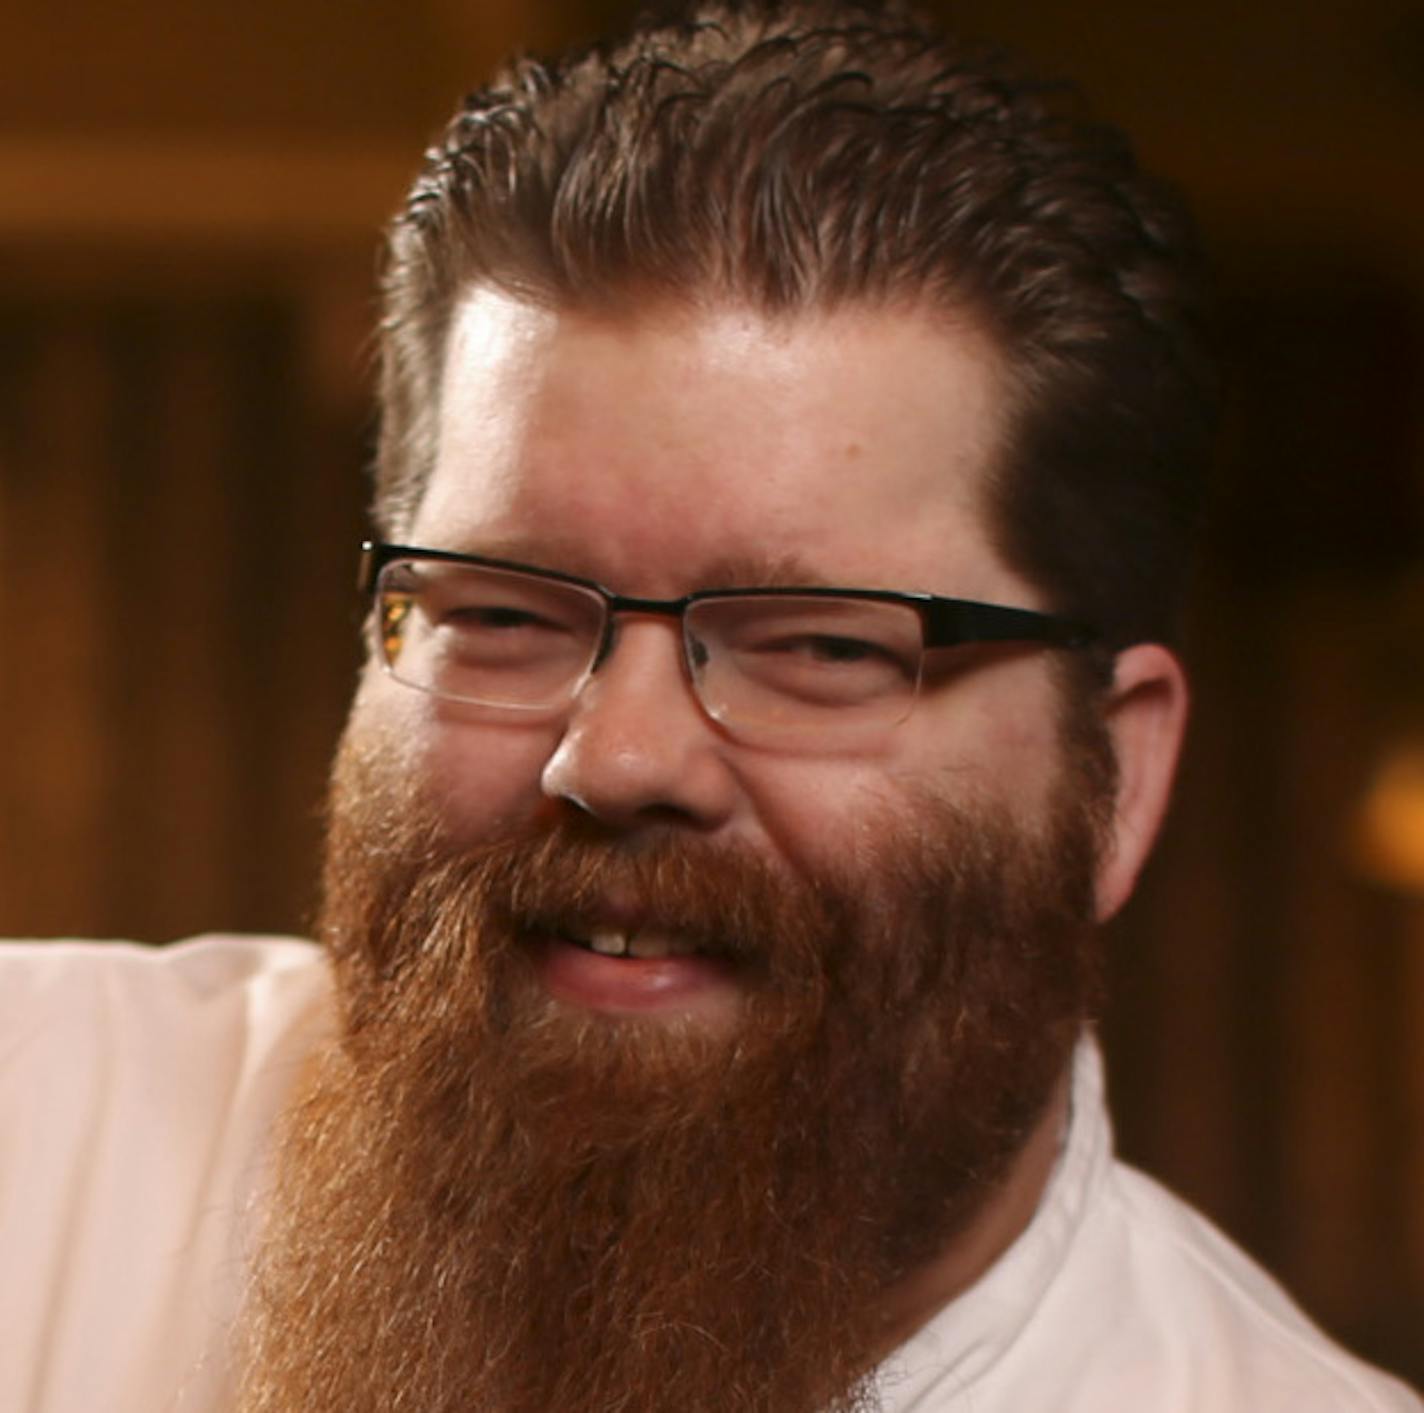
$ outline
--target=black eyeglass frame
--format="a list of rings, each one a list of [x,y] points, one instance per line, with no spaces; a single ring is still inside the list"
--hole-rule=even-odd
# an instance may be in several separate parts
[[[814,586],[783,586],[701,589],[674,599],[652,599],[618,594],[590,578],[479,554],[363,540],[357,589],[364,595],[375,596],[382,570],[392,561],[411,560],[468,565],[514,572],[563,583],[596,593],[605,605],[604,635],[592,664],[595,668],[604,660],[611,645],[615,614],[634,613],[682,619],[689,606],[706,600],[784,597],[867,600],[904,605],[917,611],[922,622],[923,650],[981,643],[1040,643],[1066,649],[1090,648],[1102,640],[1099,632],[1085,624],[1050,613],[936,595],[927,592]]]

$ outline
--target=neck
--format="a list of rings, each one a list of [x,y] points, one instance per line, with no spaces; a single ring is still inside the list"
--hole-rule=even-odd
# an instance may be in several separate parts
[[[975,1284],[1025,1231],[1035,1213],[1056,1165],[1069,1119],[1072,1064],[1071,1057],[1049,1101],[1005,1177],[970,1224],[947,1249],[893,1287],[883,1305],[884,1335],[876,1357],[882,1360],[907,1341],[951,1301]]]

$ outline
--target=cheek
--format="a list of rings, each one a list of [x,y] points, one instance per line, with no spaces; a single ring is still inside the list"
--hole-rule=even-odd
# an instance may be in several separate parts
[[[1056,694],[1041,662],[1025,659],[988,664],[935,695],[922,698],[914,714],[882,748],[863,754],[848,753],[825,757],[743,752],[735,765],[759,843],[798,872],[839,876],[875,859],[888,831],[908,826],[930,798],[968,809],[991,806],[1033,830],[1049,806],[1061,766]]]
[[[1029,825],[1039,820],[1051,800],[1061,767],[1057,696],[1041,664],[1029,660],[997,663],[933,696],[922,699],[914,716],[902,729],[905,736],[886,775],[886,794],[910,798],[934,797],[967,807],[994,806]]]
[[[530,819],[546,804],[540,788],[540,776],[556,744],[558,735],[544,726],[478,721],[428,696],[394,683],[380,673],[371,673],[363,680],[353,705],[349,734],[365,749],[377,749],[430,806],[454,841],[478,843]]]
[[[1039,819],[1051,800],[1061,766],[1057,696],[1041,661],[1028,659],[1002,663],[987,671],[978,691],[962,700],[941,733],[953,760],[953,772],[973,798],[995,801],[1028,824]]]
[[[802,877],[843,878],[854,875],[883,839],[888,822],[899,818],[913,801],[909,790],[903,787],[892,761],[883,755],[821,757],[767,754],[740,760],[740,786],[749,806],[744,819],[752,843],[774,861]]]

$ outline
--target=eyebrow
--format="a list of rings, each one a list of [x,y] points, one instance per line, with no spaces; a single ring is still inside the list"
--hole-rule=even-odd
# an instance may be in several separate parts
[[[759,553],[731,552],[716,555],[703,562],[687,589],[748,589],[755,588],[834,587],[838,584],[792,551],[772,556]],[[585,542],[556,542],[527,537],[508,537],[461,546],[474,553],[585,578],[602,585],[606,577],[597,570]],[[619,591],[620,585],[606,584],[608,588]]]

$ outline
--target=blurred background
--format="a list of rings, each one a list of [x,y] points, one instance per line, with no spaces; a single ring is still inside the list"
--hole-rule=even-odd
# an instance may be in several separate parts
[[[367,357],[377,233],[450,105],[510,46],[543,49],[591,35],[632,10],[620,0],[150,0],[18,0],[0,22],[0,934],[171,938],[210,928],[301,931],[310,916],[324,772],[358,654],[353,582],[370,436]],[[1192,646],[1198,688],[1194,735],[1166,844],[1114,938],[1115,998],[1107,1029],[1122,1149],[1200,1204],[1289,1283],[1319,1320],[1362,1350],[1424,1382],[1424,440],[1424,7],[1399,0],[1204,0],[1146,7],[1137,0],[972,0],[939,7],[963,31],[1004,41],[1039,69],[1070,74],[1194,200],[1217,260],[1226,314],[1230,412]]]

